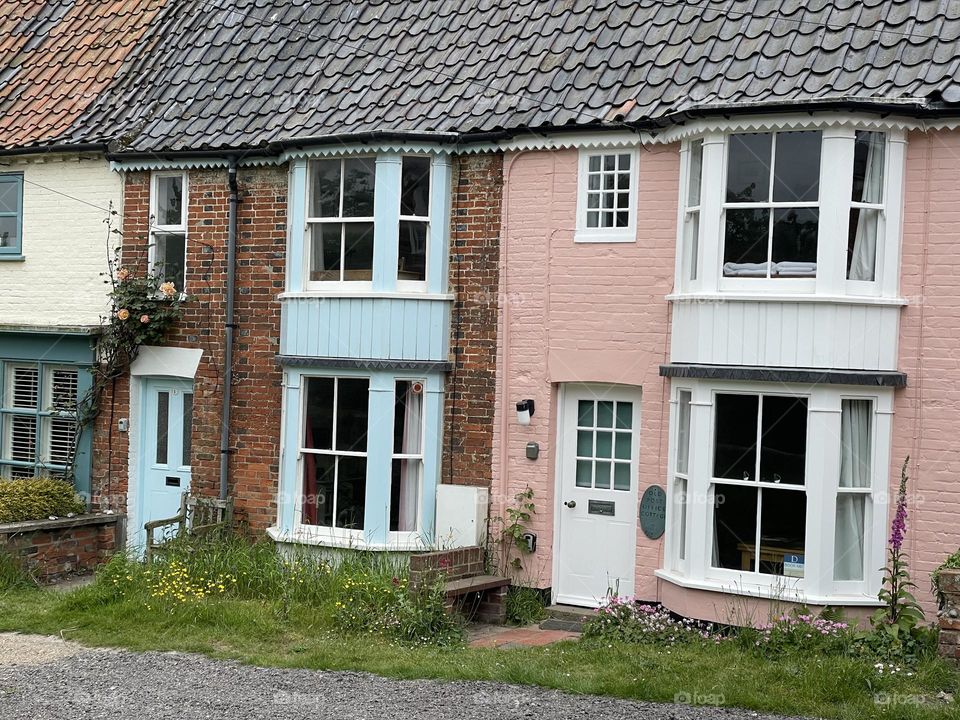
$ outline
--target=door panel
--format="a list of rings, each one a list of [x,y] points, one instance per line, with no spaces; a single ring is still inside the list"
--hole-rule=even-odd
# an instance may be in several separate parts
[[[624,388],[565,386],[562,393],[560,424],[560,450],[557,485],[560,499],[557,542],[557,602],[596,607],[607,594],[633,595],[635,565],[640,401],[640,391]]]
[[[144,382],[145,392],[140,481],[140,513],[138,530],[142,530],[143,524],[152,520],[171,517],[179,511],[181,495],[189,490],[191,481],[191,463],[193,412],[193,385],[189,381],[174,379],[151,379]]]

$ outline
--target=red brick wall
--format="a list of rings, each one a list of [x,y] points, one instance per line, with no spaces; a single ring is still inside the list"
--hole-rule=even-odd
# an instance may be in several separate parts
[[[123,515],[113,515],[102,517],[82,517],[52,521],[48,520],[0,525],[0,548],[19,559],[37,581],[43,583],[54,582],[73,575],[88,573],[104,562],[123,545]]]
[[[503,181],[503,156],[497,155],[460,155],[453,169],[454,189],[452,205],[450,284],[456,294],[452,317],[451,340],[451,361],[455,367],[448,378],[445,414],[445,431],[441,483],[490,486],[492,477],[494,410],[496,391],[496,368],[501,208]]]
[[[286,168],[241,169],[238,174],[241,202],[238,215],[236,322],[234,353],[233,415],[231,421],[230,494],[235,497],[238,517],[248,521],[253,530],[262,530],[274,522],[278,471],[281,388],[281,371],[274,360],[279,346],[280,308],[275,296],[283,290],[286,231]],[[189,196],[186,289],[191,298],[184,306],[184,316],[168,337],[167,345],[203,349],[203,355],[195,381],[193,445],[193,488],[205,494],[216,494],[219,486],[220,438],[223,374],[228,206],[227,170],[190,170],[188,178]],[[100,505],[122,509],[126,507],[128,435],[116,431],[117,421],[129,415],[129,380],[118,380],[115,399],[109,392],[103,401],[94,440],[94,487],[100,496]],[[126,175],[123,226],[123,265],[142,273],[146,269],[149,203],[149,173],[139,172]]]

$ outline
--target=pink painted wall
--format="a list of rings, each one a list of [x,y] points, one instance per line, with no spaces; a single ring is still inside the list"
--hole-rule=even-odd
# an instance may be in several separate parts
[[[534,490],[537,514],[532,525],[539,538],[538,550],[519,579],[543,587],[551,586],[556,422],[556,384],[568,382],[618,383],[642,387],[639,475],[639,493],[652,484],[665,485],[666,472],[668,387],[659,375],[659,365],[667,360],[669,347],[669,304],[663,298],[672,290],[680,156],[676,145],[641,152],[639,159],[638,242],[625,244],[574,244],[573,239],[576,213],[578,154],[575,150],[518,153],[507,157],[504,164],[505,201],[501,263],[502,306],[498,366],[499,378],[497,432],[494,442],[494,514],[502,513],[503,503],[528,485]],[[653,573],[661,565],[662,541],[650,541],[638,530],[636,596],[651,600],[657,599],[657,582]],[[513,403],[526,397],[536,400],[536,412],[529,427],[517,426]],[[526,460],[524,450],[528,441],[538,441],[542,453],[537,461]]]
[[[910,454],[910,513],[906,546],[911,559],[912,576],[929,620],[935,610],[929,582],[930,572],[960,546],[960,131],[944,131],[927,133],[913,132],[908,136],[901,274],[901,294],[911,302],[902,312],[899,351],[899,369],[908,375],[908,387],[896,395],[890,479],[892,493],[896,492],[902,460]]]

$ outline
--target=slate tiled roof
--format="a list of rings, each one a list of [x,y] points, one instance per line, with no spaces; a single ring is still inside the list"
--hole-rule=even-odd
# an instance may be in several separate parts
[[[165,0],[7,0],[0,4],[0,145],[7,147],[27,146],[71,135],[91,142],[98,139],[97,128],[80,122],[89,106],[109,85],[154,19]]]
[[[573,125],[666,122],[683,113],[753,104],[852,103],[902,106],[906,114],[960,110],[960,3],[955,0],[650,0],[329,0],[117,0],[116,5],[167,3],[109,88],[58,138],[76,142],[99,135],[121,138],[117,148],[141,152],[247,147],[300,138],[374,132],[422,133],[437,132],[479,133]],[[0,129],[0,144],[11,144]],[[33,4],[69,4],[66,0]]]

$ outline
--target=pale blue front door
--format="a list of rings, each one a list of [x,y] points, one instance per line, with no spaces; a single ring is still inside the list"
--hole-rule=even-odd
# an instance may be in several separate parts
[[[172,378],[147,379],[144,384],[144,409],[140,467],[139,531],[142,538],[143,523],[176,515],[180,506],[181,495],[189,490],[191,481],[191,455],[193,415],[193,385],[190,381]]]

